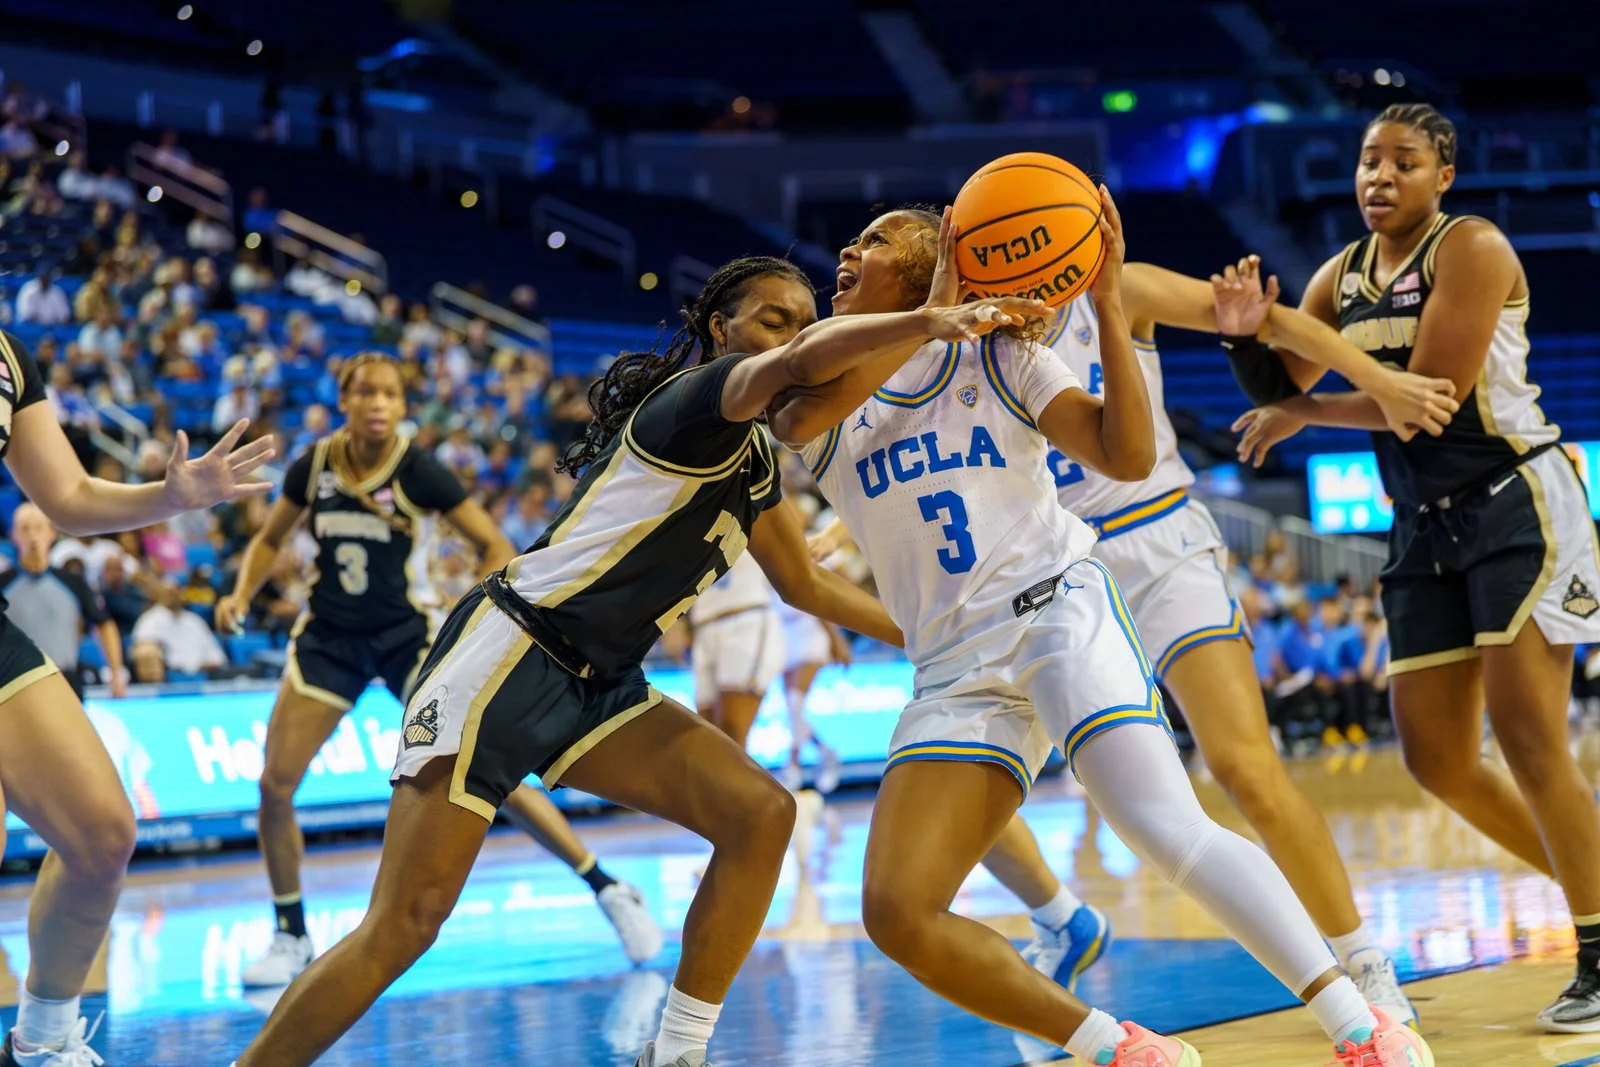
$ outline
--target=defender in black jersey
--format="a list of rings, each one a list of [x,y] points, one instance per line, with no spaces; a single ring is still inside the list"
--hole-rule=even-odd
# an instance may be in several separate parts
[[[4,616],[5,601],[0,597],[0,818],[7,803],[50,847],[30,904],[29,939],[32,951],[15,1027],[0,1044],[0,1067],[87,1063],[89,1021],[78,1016],[77,1003],[89,970],[104,941],[136,835],[135,817],[119,775],[76,695],[47,656]],[[60,529],[82,535],[134,529],[270,487],[246,479],[273,454],[270,438],[234,449],[248,423],[239,422],[203,458],[188,460],[188,439],[180,432],[164,480],[134,486],[89,477],[47,403],[40,369],[17,338],[0,331],[0,456],[31,501]],[[0,852],[5,845],[0,821]]]
[[[1544,418],[1528,375],[1528,283],[1511,243],[1487,220],[1442,214],[1439,201],[1454,179],[1455,128],[1426,105],[1395,105],[1368,126],[1355,182],[1370,234],[1321,267],[1306,291],[1302,309],[1340,328],[1345,337],[1385,363],[1454,379],[1461,410],[1437,438],[1388,434],[1363,393],[1305,395],[1250,414],[1242,450],[1258,453],[1308,423],[1371,428],[1384,483],[1396,506],[1382,596],[1390,632],[1393,713],[1408,765],[1421,782],[1502,846],[1559,879],[1575,914],[1579,943],[1579,977],[1538,1020],[1557,1032],[1600,1032],[1600,819],[1590,790],[1566,746],[1573,644],[1600,642],[1600,547],[1583,486],[1559,442],[1559,429]],[[1481,711],[1484,701],[1521,795],[1480,757]]]
[[[878,602],[810,561],[801,530],[781,499],[771,448],[757,419],[782,392],[822,384],[873,360],[905,359],[928,337],[964,338],[1046,309],[1026,300],[815,322],[814,294],[798,269],[781,260],[750,258],[717,270],[665,352],[623,353],[590,393],[596,417],[563,466],[584,471],[572,497],[535,546],[456,605],[429,654],[407,709],[394,777],[396,788],[372,907],[360,927],[294,984],[239,1064],[244,1067],[304,1067],[332,1043],[429,944],[454,903],[495,811],[510,789],[528,773],[676,822],[712,842],[715,851],[685,925],[682,956],[659,1038],[639,1061],[646,1067],[701,1065],[719,1005],[762,925],[794,824],[794,799],[718,729],[649,688],[639,662],[654,643],[749,545],[780,595],[800,608],[897,644],[901,636]],[[736,323],[760,354],[716,356],[712,324]]]
[[[433,626],[413,573],[413,559],[427,551],[436,516],[450,522],[477,549],[485,573],[496,571],[513,557],[513,549],[480,506],[468,496],[454,475],[396,431],[406,407],[399,367],[386,357],[365,353],[345,363],[340,375],[340,405],[347,427],[317,442],[287,473],[281,495],[262,530],[247,548],[233,594],[218,601],[216,623],[224,632],[240,625],[286,538],[304,518],[317,545],[316,575],[306,612],[295,626],[280,692],[269,721],[260,787],[260,841],[274,895],[277,932],[267,956],[243,969],[245,987],[276,987],[290,982],[314,957],[299,888],[303,844],[292,801],[311,761],[373,679],[378,678],[404,704],[431,640]],[[657,954],[663,939],[636,889],[607,876],[555,806],[538,790],[512,782],[506,815],[588,880],[634,963]]]

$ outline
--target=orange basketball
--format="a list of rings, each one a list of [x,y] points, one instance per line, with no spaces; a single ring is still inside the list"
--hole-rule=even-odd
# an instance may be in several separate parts
[[[953,204],[953,220],[958,236],[957,262],[962,279],[983,296],[1025,296],[1061,307],[1094,282],[1104,258],[1104,242],[1099,230],[1101,203],[1097,186],[1077,166],[1045,153],[1017,153],[998,158],[975,173],[962,188]]]

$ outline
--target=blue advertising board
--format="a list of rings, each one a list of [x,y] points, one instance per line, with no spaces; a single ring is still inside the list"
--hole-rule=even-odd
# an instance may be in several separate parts
[[[112,757],[140,823],[140,843],[145,845],[253,835],[267,724],[276,690],[262,688],[129,697],[119,700],[91,697],[86,703],[88,714]],[[385,688],[372,686],[315,758],[295,800],[307,830],[380,824],[385,818],[402,708]],[[911,698],[912,668],[904,659],[825,667],[818,675],[806,708],[817,734],[849,764],[881,765],[900,709]],[[767,694],[749,738],[749,751],[763,765],[775,768],[789,761],[791,734],[781,678]],[[693,707],[693,678],[687,670],[649,671],[652,684],[678,703]],[[40,855],[45,844],[14,815],[7,814],[7,856]],[[558,789],[557,803],[583,803],[591,798]],[[815,763],[814,750],[802,761]]]

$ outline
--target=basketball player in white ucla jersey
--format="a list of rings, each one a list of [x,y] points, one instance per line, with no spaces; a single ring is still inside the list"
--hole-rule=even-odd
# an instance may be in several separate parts
[[[1103,323],[1104,400],[1091,394],[1052,350],[1000,333],[974,343],[924,345],[915,355],[874,361],[828,385],[790,397],[769,417],[779,438],[802,453],[871,567],[916,671],[915,692],[896,728],[866,850],[863,919],[874,942],[926,986],[969,1011],[1102,1065],[1196,1067],[1201,1059],[1193,1047],[1092,1009],[1029,965],[1003,936],[948,909],[962,882],[1011,822],[1053,746],[1059,746],[1108,824],[1150,864],[1189,893],[1311,1009],[1332,1039],[1341,1065],[1404,1067],[1433,1061],[1421,1038],[1369,1004],[1340,968],[1283,876],[1261,850],[1215,824],[1200,807],[1171,738],[1154,673],[1117,582],[1091,554],[1095,532],[1060,506],[1045,467],[1050,447],[1115,478],[1148,478],[1157,458],[1151,403],[1121,304],[1122,235],[1114,204],[1102,189],[1106,261],[1091,291]],[[877,313],[953,298],[962,288],[953,268],[951,223],[927,212],[902,209],[879,218],[841,254],[835,314]]]
[[[1386,364],[1453,379],[1461,411],[1440,436],[1401,437],[1387,431],[1364,392],[1301,395],[1321,373],[1291,353],[1251,353],[1288,374],[1272,404],[1242,417],[1241,455],[1255,458],[1308,423],[1370,429],[1385,488],[1396,504],[1382,595],[1392,646],[1390,702],[1407,765],[1423,785],[1511,853],[1558,878],[1572,910],[1579,945],[1577,977],[1537,1019],[1550,1032],[1600,1032],[1600,819],[1591,788],[1568,747],[1567,714],[1574,645],[1600,642],[1600,549],[1583,484],[1536,401],[1540,391],[1528,378],[1529,286],[1521,264],[1507,237],[1486,219],[1443,213],[1440,201],[1455,179],[1456,132],[1452,124],[1427,105],[1394,105],[1368,125],[1355,175],[1356,194],[1370,233],[1324,264],[1306,289],[1301,307]],[[1224,332],[1249,337],[1277,294],[1273,283],[1264,295],[1253,259],[1217,281],[1219,315],[1231,319]],[[1484,706],[1512,774],[1511,782],[1480,756]]]

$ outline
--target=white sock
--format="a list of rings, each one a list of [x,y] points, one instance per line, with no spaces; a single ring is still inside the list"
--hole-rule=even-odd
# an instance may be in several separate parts
[[[809,724],[804,714],[804,708],[808,694],[798,688],[786,687],[786,700],[793,740],[792,745],[796,752],[802,749],[806,742],[813,739]]]
[[[1066,1043],[1065,1049],[1085,1064],[1098,1065],[1109,1064],[1114,1057],[1116,1048],[1128,1038],[1128,1034],[1114,1017],[1097,1009],[1091,1009],[1089,1016]]]
[[[1067,924],[1073,915],[1082,905],[1082,901],[1073,894],[1065,885],[1061,883],[1054,898],[1046,904],[1031,911],[1032,918],[1041,925],[1051,930],[1059,930]]]
[[[80,1016],[80,998],[76,996],[65,1000],[45,1000],[34,996],[25,989],[21,992],[14,1037],[31,1049],[60,1045],[65,1041]]]
[[[1341,977],[1319,993],[1306,1005],[1337,1047],[1359,1031],[1377,1029],[1378,1022],[1366,1000],[1349,977]]]
[[[1378,946],[1367,925],[1363,923],[1354,931],[1346,935],[1326,938],[1328,943],[1333,951],[1340,965],[1347,973],[1354,974],[1359,972],[1361,964],[1369,962],[1379,962],[1387,957]],[[1357,961],[1357,957],[1374,953],[1379,959],[1366,959]]]
[[[669,1067],[684,1053],[693,1050],[703,1050],[707,1047],[722,1008],[722,1004],[711,1004],[699,1001],[680,992],[674,984],[669,991],[656,1043],[655,1060],[657,1067]]]

